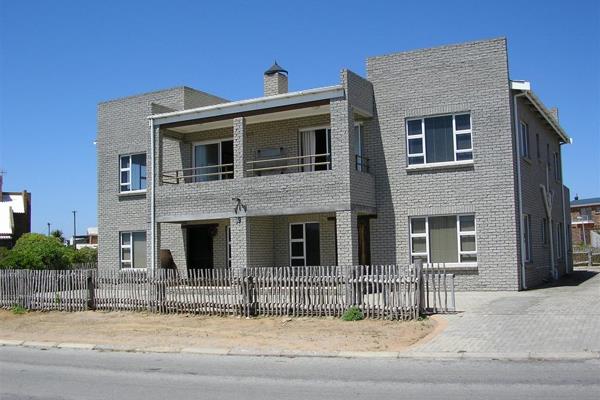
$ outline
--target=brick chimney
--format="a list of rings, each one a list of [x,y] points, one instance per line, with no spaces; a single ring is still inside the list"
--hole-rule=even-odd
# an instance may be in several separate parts
[[[288,92],[288,72],[278,65],[276,60],[273,65],[264,73],[264,96],[271,96],[279,94],[283,94]]]

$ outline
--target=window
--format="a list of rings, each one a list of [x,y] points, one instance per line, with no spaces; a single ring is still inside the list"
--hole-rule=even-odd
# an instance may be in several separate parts
[[[331,169],[331,149],[330,128],[325,127],[323,128],[310,128],[300,130],[300,142],[301,158],[299,164],[308,164],[301,167],[303,172],[310,172],[314,171],[327,170]]]
[[[137,154],[125,155],[120,157],[120,192],[129,192],[146,190],[146,154],[144,153]]]
[[[541,234],[542,242],[544,245],[548,243],[548,220],[545,218],[543,218],[542,221],[541,230]]]
[[[523,214],[523,239],[525,258],[525,262],[531,262],[532,258],[531,239],[531,217],[527,214]]]
[[[539,134],[536,134],[536,153],[538,160],[541,158],[540,145],[540,138]]]
[[[146,232],[139,231],[137,232],[121,232],[120,237],[120,250],[121,268],[125,269],[130,268],[147,268],[146,255]]]
[[[229,225],[227,225],[226,228],[226,258],[227,268],[231,268],[231,230]]]
[[[201,142],[194,144],[193,161],[194,168],[193,173],[193,182],[199,182],[212,181],[216,180],[229,179],[233,179],[233,140],[229,139],[222,139],[218,140]]]
[[[557,258],[562,258],[563,252],[563,234],[562,223],[559,222],[556,226],[556,239],[557,241],[556,246],[557,254]]]
[[[474,215],[420,217],[410,218],[410,234],[411,256],[412,263],[419,259],[425,263],[477,263],[476,231]]]
[[[530,157],[529,148],[529,130],[528,126],[525,122],[521,121],[520,124],[520,137],[521,143],[522,157],[528,158]]]
[[[560,157],[558,152],[554,152],[554,174],[555,180],[560,181],[561,177]]]
[[[407,137],[408,165],[463,161],[473,160],[471,120],[470,114],[451,115],[407,120]]]
[[[362,124],[356,124],[354,130],[354,145],[356,164],[356,170],[363,172],[368,172],[368,167],[365,156],[364,151],[364,130]]]
[[[290,224],[290,264],[293,266],[303,266],[320,265],[320,248],[319,223],[309,222],[311,223],[296,223]]]

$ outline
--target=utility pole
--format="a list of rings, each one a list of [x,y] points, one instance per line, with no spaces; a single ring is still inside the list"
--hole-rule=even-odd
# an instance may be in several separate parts
[[[73,215],[73,247],[76,248],[76,215],[77,211],[75,210],[72,211]]]
[[[51,225],[48,221],[47,225],[48,229],[48,236],[50,236],[51,232]]]

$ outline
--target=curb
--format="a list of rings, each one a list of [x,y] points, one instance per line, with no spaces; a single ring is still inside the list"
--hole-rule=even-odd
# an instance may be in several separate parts
[[[20,347],[44,349],[94,350],[101,352],[167,353],[180,354],[269,357],[306,358],[335,358],[358,359],[364,358],[379,359],[447,360],[516,361],[580,361],[600,359],[600,351],[568,352],[559,353],[527,352],[493,353],[461,352],[377,352],[367,351],[363,352],[351,351],[327,352],[287,350],[264,350],[241,348],[213,348],[191,347],[178,348],[168,347],[148,347],[142,348],[123,345],[114,345],[64,342],[27,341],[4,339],[0,339],[0,347]]]

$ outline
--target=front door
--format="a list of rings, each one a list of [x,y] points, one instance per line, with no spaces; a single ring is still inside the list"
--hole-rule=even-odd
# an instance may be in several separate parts
[[[216,232],[217,225],[213,224],[209,224],[205,225],[187,226],[187,263],[188,269],[210,269],[214,268],[213,253],[213,237]]]
[[[359,264],[362,265],[371,265],[370,242],[370,220],[368,216],[359,216],[357,221],[358,227],[358,242]]]

